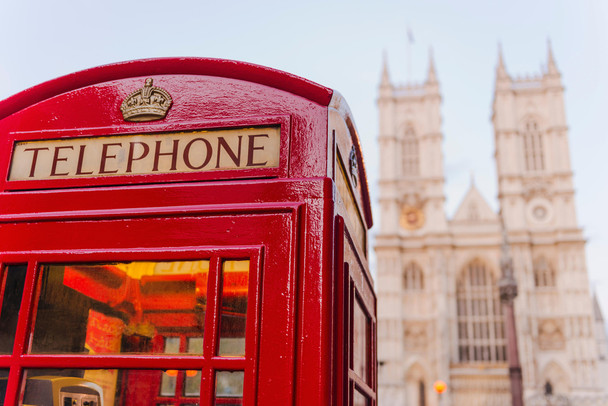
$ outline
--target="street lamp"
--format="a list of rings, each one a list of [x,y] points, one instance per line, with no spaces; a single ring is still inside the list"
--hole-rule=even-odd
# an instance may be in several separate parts
[[[518,293],[518,286],[514,276],[513,263],[510,253],[506,229],[501,210],[500,215],[503,236],[502,249],[502,253],[500,263],[502,275],[498,283],[500,298],[502,304],[505,311],[505,320],[507,336],[507,355],[509,366],[509,375],[511,387],[512,401],[512,406],[523,406],[523,391],[521,366],[519,361],[518,348],[515,319],[514,314],[514,300]]]
[[[434,381],[433,388],[438,395],[439,397],[439,405],[443,404],[442,403],[442,393],[444,393],[447,389],[447,385],[444,381],[440,380]]]

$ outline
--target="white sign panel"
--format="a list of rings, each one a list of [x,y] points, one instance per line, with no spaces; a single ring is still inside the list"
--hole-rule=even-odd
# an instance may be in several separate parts
[[[202,172],[217,170],[231,170],[278,167],[280,152],[280,126],[236,129],[180,132],[62,139],[38,141],[21,141],[16,143],[12,154],[9,181],[61,179],[108,176]]]

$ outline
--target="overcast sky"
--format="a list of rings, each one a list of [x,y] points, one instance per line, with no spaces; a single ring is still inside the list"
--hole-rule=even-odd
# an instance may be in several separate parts
[[[391,79],[396,83],[425,80],[429,51],[432,46],[443,99],[442,107],[448,216],[452,215],[467,189],[473,171],[476,185],[496,209],[496,177],[493,159],[493,134],[490,117],[498,42],[502,45],[507,70],[512,76],[537,75],[546,61],[547,39],[551,39],[555,57],[566,89],[566,104],[579,219],[589,243],[587,249],[590,278],[604,308],[608,310],[608,171],[606,121],[608,102],[608,3],[601,1],[516,0],[502,1],[475,0],[329,1],[162,1],[90,0],[20,1],[0,0],[0,34],[3,38],[0,59],[0,100],[46,80],[86,68],[124,60],[165,56],[194,56],[236,59],[277,68],[302,76],[339,91],[350,103],[362,140],[372,195],[376,199],[378,151],[376,146],[377,128],[376,98],[383,52],[387,53]],[[413,33],[413,42],[408,50],[408,28]]]

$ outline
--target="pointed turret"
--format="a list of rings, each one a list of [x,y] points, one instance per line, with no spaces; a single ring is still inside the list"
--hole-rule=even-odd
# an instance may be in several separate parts
[[[388,68],[387,54],[385,50],[383,53],[383,65],[381,77],[380,87],[389,87],[391,86],[389,73]]]
[[[426,83],[429,84],[435,84],[437,83],[437,79],[434,61],[433,52],[432,48],[430,48],[429,53],[429,64]]]
[[[433,95],[435,97],[440,97],[439,86],[436,73],[434,60],[432,47],[429,50],[429,62],[427,76],[426,80],[424,84],[426,91],[429,95]]]
[[[386,51],[384,51],[383,56],[383,64],[380,83],[379,88],[379,93],[380,99],[384,98],[388,98],[392,97],[393,89],[390,79],[388,68],[388,64]]]
[[[511,79],[507,73],[503,58],[502,47],[500,43],[498,45],[498,63],[496,69],[496,80],[502,80],[506,79],[509,80]]]
[[[557,68],[554,58],[551,43],[549,39],[547,41],[548,52],[547,57],[547,74],[550,75],[560,75],[560,74]]]

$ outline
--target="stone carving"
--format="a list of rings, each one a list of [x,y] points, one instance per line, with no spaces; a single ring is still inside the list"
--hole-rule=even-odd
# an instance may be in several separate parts
[[[563,349],[565,345],[565,341],[561,326],[559,322],[550,318],[549,320],[544,320],[539,323],[539,339],[538,337],[539,348],[542,350],[559,350]]]
[[[406,348],[412,350],[420,350],[424,349],[428,340],[427,337],[427,331],[425,323],[417,322],[407,323],[405,326],[404,339]]]
[[[526,201],[528,201],[535,197],[541,197],[550,198],[552,195],[552,187],[551,182],[547,180],[539,177],[535,177],[524,181],[523,188],[523,196]]]

